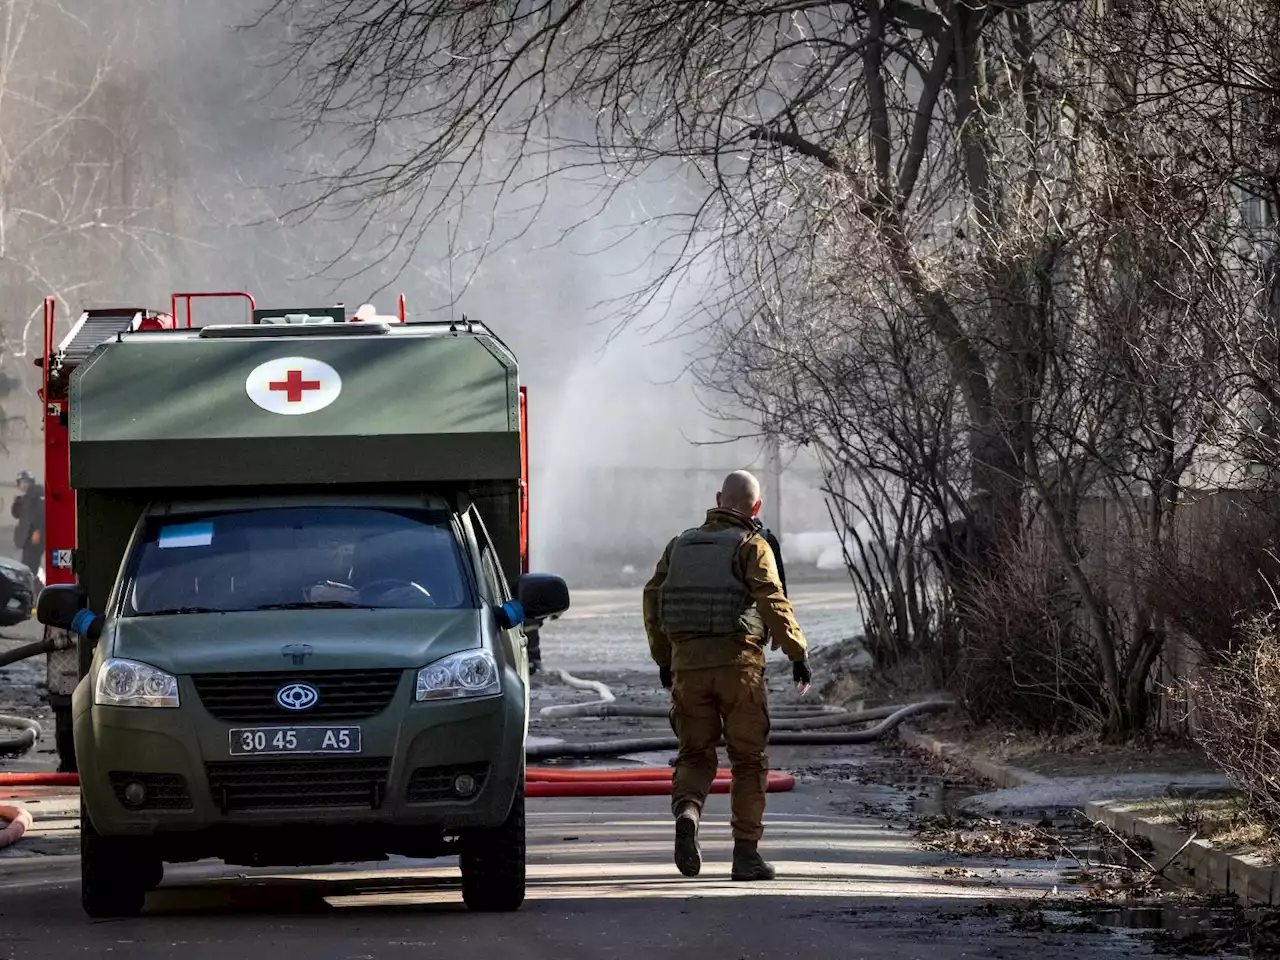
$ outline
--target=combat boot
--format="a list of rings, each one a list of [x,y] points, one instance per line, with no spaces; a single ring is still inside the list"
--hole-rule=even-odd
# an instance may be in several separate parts
[[[773,866],[764,860],[758,851],[757,841],[735,840],[731,873],[732,881],[749,881],[772,880],[777,876]]]
[[[674,857],[675,863],[681,874],[687,877],[694,877],[700,873],[702,859],[698,836],[700,813],[696,806],[685,804],[676,815]]]

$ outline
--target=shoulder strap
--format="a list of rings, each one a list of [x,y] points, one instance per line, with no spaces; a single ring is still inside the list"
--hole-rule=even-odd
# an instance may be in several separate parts
[[[735,573],[739,579],[745,583],[745,563],[743,557],[743,550],[752,539],[760,535],[760,529],[743,529],[738,545],[734,552]]]

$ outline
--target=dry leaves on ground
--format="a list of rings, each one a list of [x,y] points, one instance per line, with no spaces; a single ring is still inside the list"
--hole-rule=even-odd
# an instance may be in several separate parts
[[[1009,859],[1055,859],[1064,852],[1064,843],[1056,833],[1037,825],[1025,824],[1007,824],[1000,820],[980,819],[960,819],[948,816],[924,817],[914,823],[917,840],[923,849],[972,856],[995,857]]]

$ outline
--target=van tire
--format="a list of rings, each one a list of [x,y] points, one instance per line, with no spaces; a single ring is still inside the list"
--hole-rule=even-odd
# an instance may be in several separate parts
[[[524,788],[521,781],[506,821],[498,828],[469,830],[460,836],[460,861],[464,902],[469,909],[478,912],[510,912],[518,909],[524,901],[526,884],[526,828]]]
[[[82,797],[81,826],[81,900],[84,911],[94,919],[110,919],[139,916],[144,906],[151,858],[142,856],[134,844],[98,835],[85,811]]]

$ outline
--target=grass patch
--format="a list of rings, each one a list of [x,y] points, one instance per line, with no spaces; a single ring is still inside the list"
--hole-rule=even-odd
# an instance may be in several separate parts
[[[1252,855],[1269,864],[1280,863],[1280,836],[1252,810],[1243,793],[1224,796],[1186,798],[1158,798],[1125,803],[1127,811],[1151,821],[1189,833],[1196,833],[1198,838],[1225,852],[1240,855]]]

